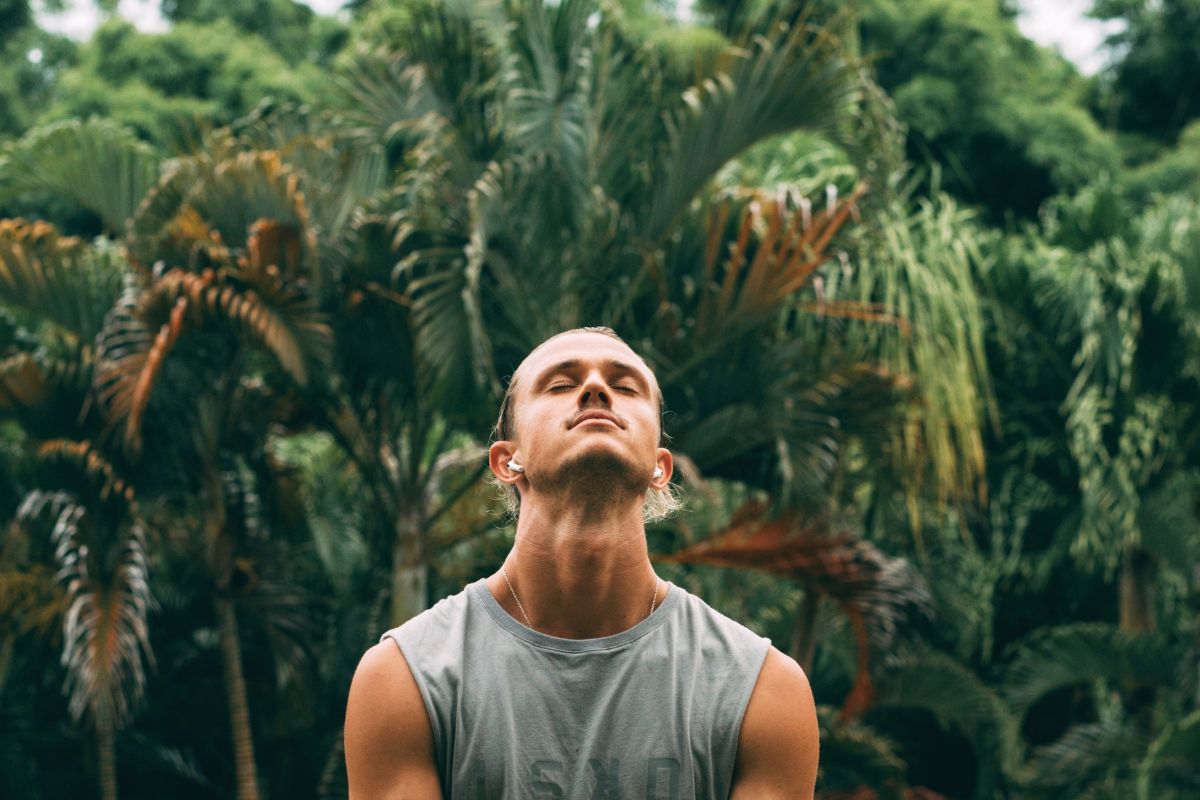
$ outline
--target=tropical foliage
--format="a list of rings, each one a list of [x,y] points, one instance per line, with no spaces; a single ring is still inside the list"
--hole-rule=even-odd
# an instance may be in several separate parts
[[[0,150],[0,725],[0,793],[6,796],[344,797],[340,727],[357,657],[386,630],[497,567],[514,535],[485,476],[484,447],[508,374],[542,338],[576,324],[611,324],[653,364],[661,383],[687,510],[647,531],[659,572],[773,640],[806,667],[821,709],[821,798],[1186,798],[1200,789],[1200,201],[1187,37],[1200,15],[1196,2],[1096,2],[1096,15],[1127,22],[1107,71],[1090,78],[1019,34],[1008,2],[697,2],[685,20],[669,4],[631,0],[366,0],[329,19],[289,0],[163,2],[169,30],[148,35],[113,17],[82,45],[45,33],[25,2],[0,3]],[[1180,87],[1167,117],[1160,87]]]

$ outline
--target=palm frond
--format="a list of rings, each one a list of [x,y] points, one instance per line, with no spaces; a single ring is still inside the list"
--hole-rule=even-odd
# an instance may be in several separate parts
[[[593,149],[592,130],[589,124],[590,84],[594,54],[587,18],[596,10],[592,0],[567,0],[553,7],[540,2],[518,2],[514,4],[514,19],[509,31],[504,85],[506,118],[503,123],[507,145],[528,158],[547,158],[566,176],[575,194],[582,199],[590,187],[589,157]]]
[[[0,360],[0,413],[7,415],[23,410],[33,409],[43,405],[52,393],[52,387],[46,373],[31,354],[20,353]]]
[[[1083,723],[1072,726],[1058,740],[1038,748],[1033,753],[1024,771],[1024,783],[1040,789],[1078,787],[1102,780],[1129,765],[1136,763],[1146,749],[1146,740],[1129,721],[1114,717],[1093,723]]]
[[[757,142],[772,135],[801,128],[836,136],[853,112],[861,95],[860,76],[846,48],[837,36],[834,24],[818,24],[803,16],[794,22],[777,22],[767,36],[757,36],[743,47],[731,48],[719,73],[685,92],[681,108],[670,120],[668,143],[661,166],[651,184],[654,188],[641,230],[647,241],[658,241],[703,188],[726,163]]]
[[[658,557],[662,560],[677,563],[698,563],[758,570],[801,581],[835,600],[859,605],[866,610],[875,607],[897,609],[927,603],[928,595],[918,576],[911,571],[903,559],[892,559],[848,530],[820,517],[802,518],[788,511],[774,516],[760,501],[749,501],[738,510],[727,525],[696,544],[671,554]]]
[[[337,77],[338,88],[345,95],[349,109],[347,114],[351,127],[350,135],[359,141],[391,147],[420,128],[427,130],[436,127],[433,117],[446,115],[446,104],[427,84],[423,67],[413,63],[402,53],[361,49],[353,54]]]
[[[60,623],[67,606],[67,597],[53,569],[43,564],[22,564],[19,568],[0,571],[0,618],[4,619],[3,627],[5,633],[18,635],[28,632],[47,634]]]
[[[133,485],[121,476],[116,468],[104,454],[96,449],[93,443],[60,438],[41,442],[37,448],[37,455],[42,462],[68,465],[91,485],[91,497],[98,503],[117,502],[120,513],[133,513],[136,508],[136,494]]]
[[[1126,634],[1114,626],[1100,623],[1077,623],[1041,629],[1018,646],[1004,678],[1004,693],[1019,720],[1037,701],[1055,689],[1100,680],[1107,680],[1130,684],[1177,688],[1185,692],[1195,683],[1194,672],[1180,667],[1186,660],[1179,648],[1160,634]]]
[[[403,217],[394,221],[402,226],[397,235],[396,245],[401,258],[393,271],[393,278],[411,300],[410,318],[421,382],[430,387],[433,397],[470,397],[482,391],[497,393],[499,382],[491,356],[490,335],[484,322],[483,274],[488,252],[488,210],[494,198],[503,197],[501,186],[511,173],[512,163],[490,165],[467,194],[470,219],[465,241],[442,234],[432,241],[429,233],[403,223]]]
[[[158,175],[159,158],[150,146],[138,140],[133,133],[111,120],[93,118],[85,121],[68,120],[33,129],[7,147],[0,156],[0,199],[10,199],[32,193],[68,199],[99,216],[110,234],[120,234]]]
[[[295,589],[278,582],[264,579],[258,582],[239,599],[239,609],[247,619],[244,624],[257,626],[270,651],[275,670],[276,684],[281,689],[296,679],[306,667],[313,668],[316,663],[316,655],[311,644],[319,638],[320,630],[314,599]]]
[[[1071,545],[1072,555],[1085,564],[1115,570],[1124,551],[1141,544],[1144,503],[1168,474],[1190,426],[1186,403],[1177,400],[1195,393],[1195,375],[1189,376],[1197,339],[1194,324],[1188,320],[1186,282],[1179,263],[1165,253],[1145,250],[1116,238],[1095,246],[1085,254],[1058,254],[1058,267],[1047,275],[1044,304],[1056,306],[1053,320],[1064,343],[1074,348],[1074,379],[1062,403],[1070,452],[1079,472],[1082,516]]]
[[[32,353],[19,352],[6,358],[0,358],[0,419],[14,418],[31,436],[50,437],[62,435],[66,426],[74,425],[78,430],[88,426],[88,412],[86,401],[93,370],[93,362],[87,349],[80,350],[71,357],[67,354],[59,358],[40,347]]]
[[[1139,800],[1149,800],[1166,797],[1181,798],[1194,795],[1200,791],[1200,709],[1168,725],[1150,745],[1137,771],[1137,787]]]
[[[927,611],[930,602],[928,590],[919,574],[905,560],[889,557],[866,541],[820,517],[805,517],[791,510],[772,516],[760,501],[748,501],[724,528],[694,545],[668,555],[656,556],[661,561],[752,569],[786,577],[837,602],[847,614],[858,644],[858,675],[841,713],[848,719],[868,707],[873,692],[869,667],[871,643],[886,646],[895,635],[898,625],[913,611]]]
[[[487,100],[494,95],[500,68],[500,39],[507,24],[501,4],[493,0],[428,0],[412,4],[403,50],[410,64],[419,65],[425,90],[447,125],[442,129],[453,141],[453,147],[461,153],[462,161],[485,164],[499,153],[500,143]]]
[[[720,340],[730,334],[731,323],[753,328],[779,309],[784,302],[809,285],[817,269],[830,257],[829,243],[855,210],[867,187],[861,184],[850,197],[839,199],[813,215],[811,202],[806,198],[773,197],[762,193],[753,193],[744,204],[736,224],[736,235],[729,236],[726,227],[731,215],[731,198],[709,208],[703,273],[698,282],[703,288],[695,332],[704,340]],[[885,318],[875,307],[845,302],[838,303],[820,302],[806,305],[805,309],[824,314]]]
[[[171,162],[157,184],[151,189],[130,223],[129,251],[138,264],[149,265],[161,260],[174,265],[191,265],[198,270],[210,265],[207,261],[196,262],[197,254],[214,255],[245,251],[255,223],[266,218],[291,227],[299,238],[305,278],[315,282],[320,276],[318,245],[303,187],[301,173],[286,164],[278,151],[239,151],[237,140],[216,140],[207,151]]]
[[[120,291],[123,269],[114,256],[85,248],[76,238],[59,236],[53,226],[47,223],[0,219],[0,304],[21,309],[41,319],[50,321],[73,337],[80,346],[90,348],[91,341],[102,325],[104,316]]]
[[[836,263],[828,265],[835,237],[855,213],[863,187],[849,197],[830,196],[822,209],[788,189],[774,193],[733,191],[711,203],[703,214],[688,214],[681,236],[670,244],[664,264],[651,263],[656,316],[649,325],[655,345],[646,352],[655,364],[668,404],[684,422],[677,447],[708,473],[754,475],[753,482],[770,491],[781,490],[790,505],[824,496],[848,443],[861,437],[877,439],[901,413],[900,402],[912,390],[908,376],[868,364],[869,350],[848,350],[836,333],[842,319],[905,328],[906,323],[880,305],[832,297],[823,292],[827,272],[839,269]],[[760,470],[775,473],[769,483],[757,478]]]
[[[844,347],[871,354],[884,368],[910,379],[919,401],[910,408],[904,425],[895,427],[893,457],[900,460],[897,469],[910,477],[907,488],[913,533],[919,532],[916,495],[928,487],[940,501],[957,496],[986,497],[982,428],[987,421],[997,419],[984,346],[984,305],[978,272],[984,268],[983,232],[973,225],[973,216],[942,195],[908,210],[893,203],[883,210],[879,221],[880,239],[863,245],[850,268],[827,274],[826,290],[831,297],[854,300],[904,320],[904,325],[848,325]]]
[[[122,740],[123,745],[128,742],[128,752],[130,756],[148,766],[156,767],[158,771],[172,777],[178,778],[207,791],[216,791],[213,783],[202,771],[192,747],[177,745],[167,745],[133,729]]]
[[[301,298],[289,297],[281,282],[276,282],[277,296],[264,298],[252,290],[242,290],[231,282],[222,281],[210,270],[200,275],[177,269],[167,273],[134,301],[135,305],[113,317],[113,335],[104,340],[105,346],[99,354],[96,372],[96,393],[111,417],[125,426],[127,445],[136,450],[140,447],[141,419],[162,373],[165,360],[186,330],[200,330],[207,324],[229,325],[241,336],[271,353],[294,381],[303,386],[308,380],[311,366],[329,359],[330,331],[323,317]]]
[[[818,796],[823,799],[862,797],[872,797],[878,800],[904,800],[905,764],[899,756],[895,744],[859,720],[839,720],[833,709],[818,705],[821,747],[818,784],[821,790]]]
[[[68,695],[70,712],[77,720],[89,715],[98,727],[116,728],[127,720],[146,683],[145,663],[153,664],[153,654],[149,644],[147,618],[153,604],[149,584],[144,534],[136,520],[106,532],[95,525],[82,504],[72,495],[62,492],[30,492],[18,512],[18,519],[27,524],[42,516],[53,519],[52,537],[61,580],[65,583],[68,605],[63,622],[63,663],[68,673],[64,691]]]
[[[941,725],[954,728],[972,743],[977,758],[982,761],[993,759],[1006,773],[1016,767],[1019,754],[1019,733],[1017,723],[999,695],[962,663],[945,654],[933,651],[909,653],[887,660],[876,670],[874,707],[919,709],[930,712]]]
[[[285,105],[281,107],[272,106],[264,113],[255,113],[237,122],[233,130],[235,140],[244,151],[277,152],[288,167],[300,175],[311,224],[318,233],[317,242],[321,249],[319,268],[325,273],[318,284],[333,285],[356,245],[356,219],[365,204],[380,197],[388,186],[390,176],[384,147],[379,141],[363,140],[346,130],[344,122],[313,111],[306,106]]]
[[[150,396],[161,373],[166,355],[178,340],[182,332],[187,305],[185,298],[178,298],[172,310],[168,321],[155,331],[144,325],[140,319],[124,317],[120,320],[122,333],[102,341],[95,377],[96,393],[110,420],[125,427],[125,444],[133,453],[141,450],[141,421]]]

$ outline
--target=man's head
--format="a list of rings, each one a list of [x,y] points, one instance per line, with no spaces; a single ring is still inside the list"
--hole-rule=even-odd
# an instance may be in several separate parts
[[[502,404],[489,454],[492,470],[515,514],[519,491],[600,491],[614,499],[644,495],[646,519],[660,519],[677,509],[678,501],[671,489],[672,457],[662,446],[662,398],[655,376],[642,359],[610,328],[581,328],[563,332],[543,342],[525,358],[514,373]]]

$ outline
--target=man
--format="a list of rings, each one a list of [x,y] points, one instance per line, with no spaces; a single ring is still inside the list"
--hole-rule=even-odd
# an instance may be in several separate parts
[[[351,800],[585,798],[731,798],[735,800],[812,799],[819,751],[815,709],[806,676],[794,661],[679,587],[658,578],[649,559],[643,523],[646,500],[669,490],[673,456],[661,443],[661,397],[655,376],[638,356],[610,329],[586,328],[559,334],[536,348],[514,372],[488,459],[495,478],[520,495],[515,544],[500,570],[384,635],[361,659],[350,690],[345,729],[345,748]]]

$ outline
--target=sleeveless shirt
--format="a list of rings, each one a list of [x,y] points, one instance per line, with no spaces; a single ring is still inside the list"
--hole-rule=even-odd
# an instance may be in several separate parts
[[[639,624],[613,635],[589,639],[567,639],[546,635],[522,625],[499,605],[482,578],[383,636],[398,644],[418,686],[432,729],[436,762],[444,800],[529,800],[539,798],[583,798],[587,800],[726,800],[730,793],[741,721],[771,643],[672,583],[661,605]]]

